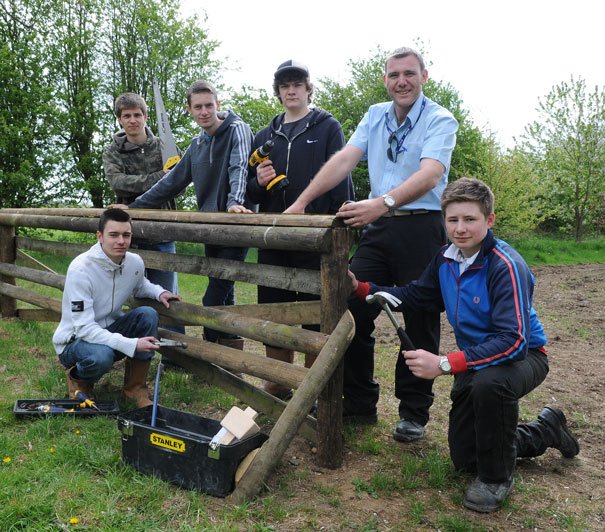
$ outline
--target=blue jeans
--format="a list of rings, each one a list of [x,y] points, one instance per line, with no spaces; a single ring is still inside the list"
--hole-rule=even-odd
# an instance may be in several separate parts
[[[219,278],[209,277],[208,286],[202,300],[203,306],[235,305],[234,286],[234,281]],[[247,253],[247,248],[228,247],[207,245],[205,247],[205,256],[211,258],[215,258],[244,261]],[[240,338],[238,336],[222,332],[207,328],[204,328],[204,334],[207,341],[216,342],[221,338],[232,339]]]
[[[145,273],[148,280],[153,283],[161,286],[174,294],[178,294],[178,280],[176,272],[166,271],[149,268],[146,268]],[[156,251],[174,254],[176,253],[176,245],[174,241],[168,242],[151,243],[139,242],[135,242],[130,248],[134,250],[138,249]],[[178,333],[185,334],[185,326],[167,326],[164,328]]]
[[[80,339],[75,339],[67,345],[59,356],[59,360],[66,369],[75,365],[78,378],[93,383],[97,381],[112,368],[114,362],[123,359],[126,355],[106,345],[90,343]],[[140,338],[150,336],[157,337],[157,331],[159,316],[156,310],[150,307],[143,306],[132,310],[112,323],[107,330],[113,333],[119,333],[128,338]],[[143,361],[150,361],[156,352],[148,351],[141,352],[135,351],[134,358]]]
[[[146,276],[152,283],[160,285],[165,289],[175,294],[178,294],[178,281],[176,272],[166,271],[146,268]],[[131,249],[136,250],[136,249],[156,251],[175,254],[176,252],[176,246],[174,241],[168,242],[151,243],[137,242],[131,245]]]

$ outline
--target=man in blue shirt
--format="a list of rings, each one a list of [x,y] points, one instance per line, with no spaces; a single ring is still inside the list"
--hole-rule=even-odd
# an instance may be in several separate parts
[[[345,147],[330,158],[307,188],[285,213],[302,213],[312,200],[338,184],[363,158],[368,160],[371,191],[368,199],[344,205],[337,214],[349,227],[364,228],[358,248],[351,262],[351,269],[359,280],[376,282],[381,285],[400,286],[417,279],[432,257],[445,242],[445,232],[440,207],[441,194],[446,185],[458,124],[450,112],[423,95],[422,88],[429,78],[421,54],[410,48],[399,48],[388,57],[385,64],[384,84],[392,101],[371,106]],[[374,379],[374,320],[381,310],[352,299],[349,307],[355,318],[356,334],[345,356],[343,403],[345,420],[369,423],[376,423],[379,386]],[[397,360],[394,394],[400,399],[399,420],[393,435],[397,441],[412,441],[423,437],[429,409],[433,401],[432,380],[423,380],[414,376],[404,362]],[[438,352],[440,325],[439,312],[403,312],[407,332],[415,346],[431,352]]]

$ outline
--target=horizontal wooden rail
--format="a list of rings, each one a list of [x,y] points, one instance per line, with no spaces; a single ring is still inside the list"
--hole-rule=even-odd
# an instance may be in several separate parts
[[[27,308],[18,308],[16,318],[29,321],[48,322],[59,322],[61,318],[61,312],[54,311],[49,309],[37,308],[33,309]]]
[[[36,269],[4,263],[0,263],[0,274],[5,275],[43,285],[63,290],[65,281],[65,276]]]
[[[325,334],[283,324],[247,316],[238,315],[230,311],[220,310],[215,307],[205,307],[176,301],[171,303],[170,309],[166,309],[161,303],[145,299],[131,301],[134,306],[149,305],[156,309],[161,316],[171,317],[181,323],[188,325],[200,325],[221,331],[245,337],[274,346],[310,354],[317,355],[323,347],[329,336]]]
[[[216,217],[213,224],[200,225],[178,222],[146,221],[138,220],[132,225],[133,236],[159,241],[166,240],[168,234],[171,240],[186,242],[202,242],[206,244],[239,247],[251,247],[326,253],[330,251],[329,228],[264,226],[239,226],[216,223]],[[99,223],[96,218],[27,214],[11,214],[1,210],[0,215],[0,225],[17,227],[21,226],[83,232],[96,232]]]
[[[144,258],[145,267],[176,272],[194,274],[233,280],[318,295],[321,293],[320,275],[318,271],[295,268],[290,268],[222,259],[201,257],[193,255],[177,254],[167,255],[161,252],[135,249],[130,250]],[[88,250],[92,244],[80,244],[32,239],[28,237],[16,237],[18,249],[63,255],[63,256],[74,257]]]
[[[321,301],[308,301],[279,303],[257,304],[225,306],[216,306],[214,308],[231,312],[236,314],[254,317],[278,323],[293,325],[306,324],[318,324],[320,319],[321,305]]]
[[[35,293],[24,288],[2,282],[0,282],[0,294],[6,295],[17,300],[23,301],[42,308],[51,310],[55,312],[61,313],[61,302],[59,299]]]
[[[160,329],[161,336],[187,343],[187,349],[173,348],[179,350],[182,354],[216,364],[237,373],[242,372],[263,379],[272,381],[288,387],[298,388],[308,372],[307,368],[285,362],[275,361],[264,356],[228,347],[164,329]]]
[[[324,334],[300,328],[247,316],[239,316],[233,313],[213,307],[207,307],[179,302],[172,302],[170,309],[166,309],[161,303],[146,299],[132,300],[132,306],[148,305],[155,308],[159,314],[189,325],[201,325],[224,332],[240,335],[254,340],[304,353],[318,354],[329,337]],[[39,307],[61,312],[61,303],[59,299],[41,295],[26,289],[6,283],[0,281],[0,293]]]
[[[341,220],[332,215],[304,215],[273,213],[269,214],[243,214],[190,211],[158,210],[147,209],[129,209],[129,213],[134,220],[158,220],[202,224],[206,223],[215,224],[219,215],[222,224],[287,227],[306,227],[327,228],[344,226]],[[98,218],[105,209],[85,208],[27,208],[17,209],[5,208],[1,211],[10,214],[37,214],[47,216],[58,216]]]

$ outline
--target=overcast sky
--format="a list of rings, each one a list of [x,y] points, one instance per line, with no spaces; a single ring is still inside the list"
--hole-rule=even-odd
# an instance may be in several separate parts
[[[224,81],[235,88],[247,84],[270,91],[273,73],[280,62],[293,58],[309,66],[312,79],[327,77],[346,82],[348,59],[369,58],[378,45],[389,51],[399,46],[412,45],[419,38],[424,44],[430,77],[449,83],[457,90],[477,126],[490,128],[504,146],[513,147],[513,137],[521,135],[525,125],[537,118],[536,109],[539,98],[544,97],[554,85],[570,80],[571,76],[585,78],[591,88],[595,85],[605,88],[605,45],[602,9],[600,0],[511,0],[498,2],[487,0],[427,0],[423,2],[312,0],[289,2],[271,0],[255,1],[217,1],[183,0],[183,15],[207,12],[210,37],[221,42],[217,56],[226,59]]]

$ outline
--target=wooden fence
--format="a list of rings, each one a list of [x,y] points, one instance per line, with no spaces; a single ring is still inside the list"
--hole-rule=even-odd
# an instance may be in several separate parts
[[[131,304],[151,304],[161,314],[161,325],[178,324],[209,327],[257,341],[318,356],[310,369],[223,346],[162,329],[162,336],[187,341],[188,349],[166,348],[171,358],[211,384],[218,386],[276,421],[269,437],[236,488],[233,497],[238,503],[260,492],[263,481],[280,459],[297,432],[318,445],[317,462],[321,467],[336,468],[342,465],[342,357],[354,334],[354,324],[346,304],[349,287],[347,264],[351,240],[350,231],[333,216],[239,214],[132,210],[133,236],[157,240],[171,239],[175,241],[320,253],[321,271],[263,265],[181,254],[172,255],[151,251],[136,250],[151,268],[222,278],[320,295],[320,301],[220,307],[210,307],[175,301],[168,310],[156,302],[140,301]],[[0,209],[0,310],[2,316],[41,321],[59,321],[62,301],[17,285],[15,278],[63,290],[64,275],[16,264],[18,257],[28,258],[30,250],[73,257],[89,248],[89,244],[66,243],[18,236],[16,228],[23,227],[95,233],[102,209]],[[295,388],[294,396],[287,404],[233,374],[244,373]],[[320,332],[301,329],[300,324],[320,323]],[[318,402],[317,420],[307,415],[316,398]],[[38,308],[18,308],[17,300],[31,304]]]

